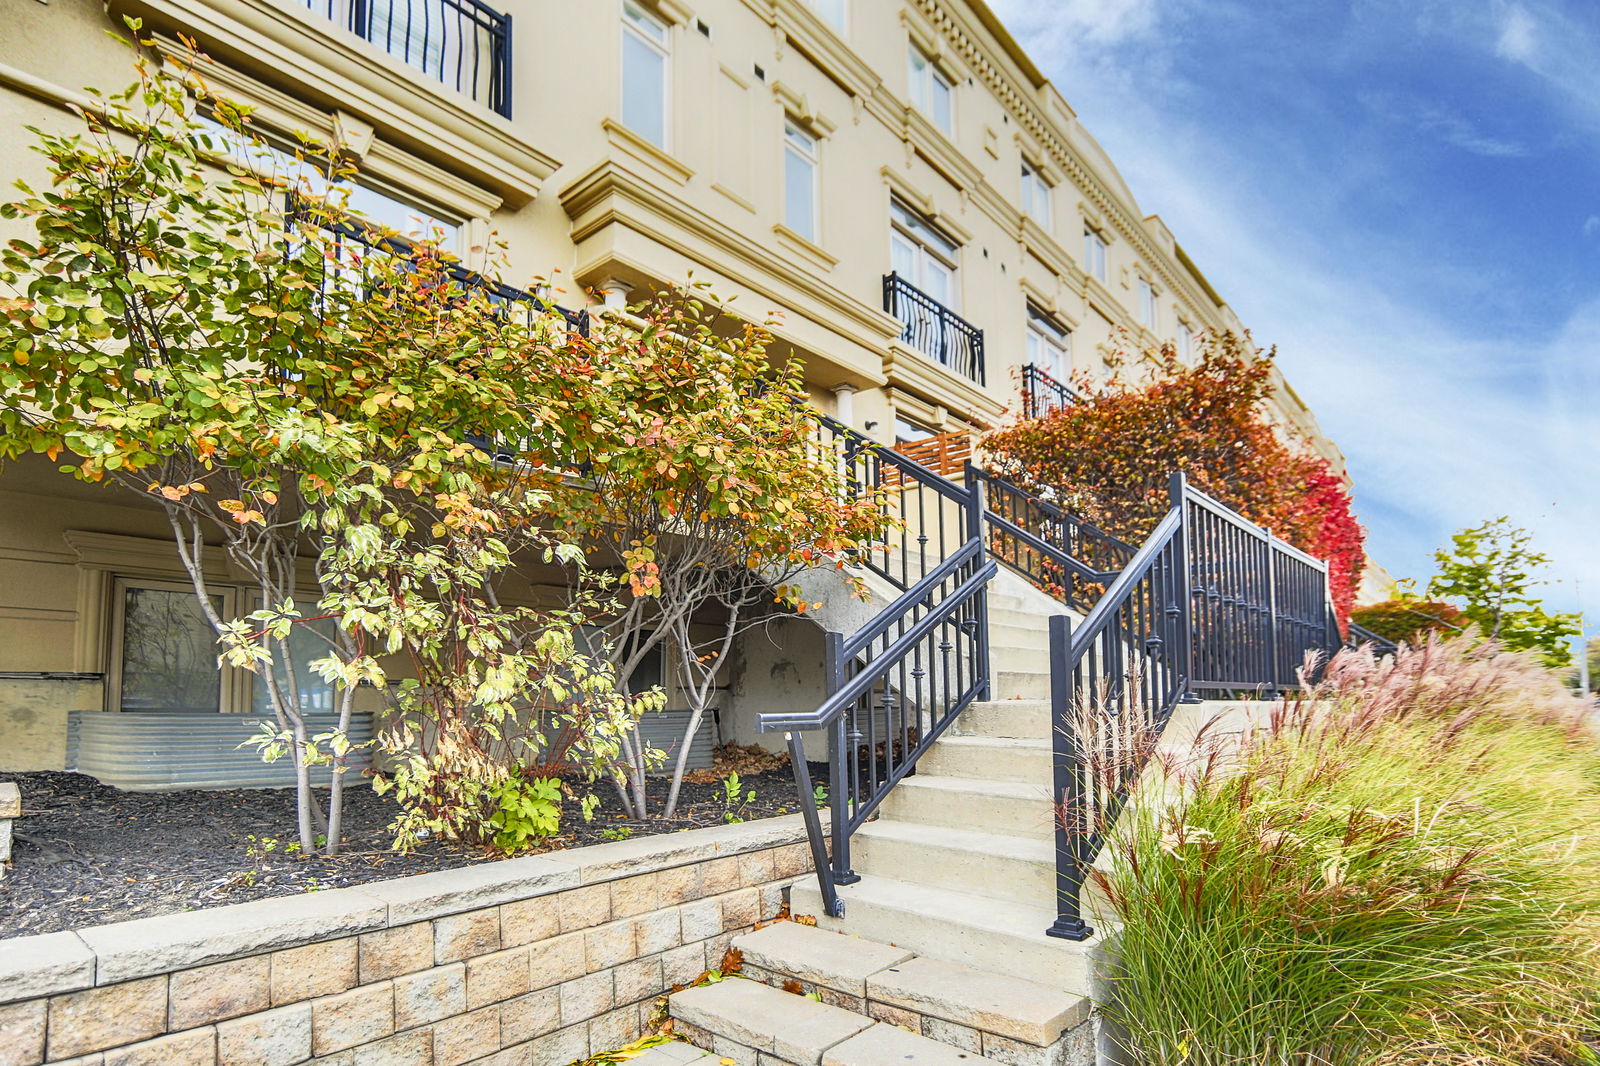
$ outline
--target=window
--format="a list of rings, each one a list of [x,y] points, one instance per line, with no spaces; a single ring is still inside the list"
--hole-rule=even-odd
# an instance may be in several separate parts
[[[460,224],[441,218],[426,208],[407,202],[360,179],[341,185],[332,184],[317,161],[298,157],[292,152],[245,138],[211,119],[201,116],[199,121],[212,149],[270,180],[281,183],[287,191],[338,203],[338,197],[344,197],[344,206],[363,220],[379,228],[413,240],[430,237],[445,249],[459,252]]]
[[[825,20],[842,31],[846,25],[846,16],[847,0],[811,0],[811,4]]]
[[[1183,361],[1187,363],[1192,359],[1193,351],[1194,328],[1180,317],[1177,321],[1177,333],[1175,341],[1175,346],[1178,354]]]
[[[622,43],[622,123],[651,143],[662,148],[667,147],[668,47],[668,26],[639,5],[628,0],[624,5]]]
[[[784,156],[785,197],[784,204],[784,223],[793,232],[813,242],[817,240],[817,140],[791,120],[786,122]]]
[[[1037,169],[1024,162],[1021,168],[1021,207],[1024,214],[1032,216],[1044,229],[1049,230],[1051,223],[1051,188]]]
[[[909,94],[912,103],[930,117],[936,127],[948,134],[953,132],[953,87],[951,82],[920,49],[912,46],[909,52]]]
[[[310,664],[334,653],[335,647],[332,642],[337,636],[337,622],[333,619],[320,619],[292,626],[288,640],[288,654],[294,678],[294,689],[301,711],[305,713],[330,714],[335,710],[336,687],[313,671]],[[269,688],[266,679],[258,674],[251,678],[251,712],[257,715],[268,716],[272,714]],[[272,666],[281,685],[287,682],[281,664],[275,661]]]
[[[1140,277],[1138,282],[1139,298],[1139,312],[1141,324],[1152,330],[1156,328],[1157,322],[1156,293],[1153,285],[1148,279]]]
[[[1091,227],[1085,227],[1085,244],[1084,267],[1086,272],[1102,282],[1107,281],[1107,245],[1103,237]]]
[[[115,587],[112,679],[115,690],[112,702],[117,710],[127,712],[168,711],[218,714],[224,706],[223,674],[219,667],[217,635],[209,623],[191,585],[180,582],[118,581]],[[221,617],[232,617],[232,606],[221,594],[211,596],[212,607]]]
[[[912,444],[933,439],[940,435],[937,431],[898,414],[897,413],[894,423],[896,445]]]
[[[1070,345],[1070,333],[1051,318],[1030,306],[1027,339],[1028,362],[1039,368],[1059,382],[1065,383],[1070,376],[1071,368]]]
[[[956,270],[956,245],[919,215],[896,202],[891,205],[891,270],[947,308],[956,309],[957,301]]]

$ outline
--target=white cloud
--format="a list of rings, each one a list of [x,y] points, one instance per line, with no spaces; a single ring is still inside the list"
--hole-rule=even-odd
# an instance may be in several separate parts
[[[1362,102],[1379,115],[1391,121],[1399,123],[1442,142],[1476,155],[1496,158],[1519,157],[1528,155],[1528,149],[1522,143],[1485,134],[1471,121],[1454,110],[1437,103],[1389,93],[1369,92],[1361,95]]]
[[[1549,591],[1552,604],[1566,610],[1577,605],[1573,581],[1600,592],[1600,507],[1595,490],[1600,451],[1600,301],[1575,308],[1564,328],[1545,338],[1519,334],[1515,321],[1493,336],[1473,331],[1454,316],[1409,303],[1363,266],[1372,250],[1347,232],[1351,202],[1324,177],[1281,199],[1272,185],[1248,177],[1261,172],[1251,146],[1232,146],[1212,128],[1182,125],[1163,101],[1136,90],[1162,57],[1106,55],[1105,63],[1124,66],[1121,79],[1086,78],[1072,63],[1073,52],[1054,34],[1050,51],[1030,49],[1109,151],[1146,210],[1158,212],[1262,343],[1277,343],[1285,372],[1347,455],[1356,481],[1357,505],[1374,534],[1368,548],[1398,576],[1427,576],[1433,551],[1456,529],[1505,513],[1532,530],[1564,584]],[[1435,113],[1430,132],[1467,150],[1496,151],[1504,146]],[[1315,172],[1315,163],[1286,144],[1272,160],[1281,173]],[[1417,270],[1440,270],[1447,249],[1423,249]],[[1398,245],[1385,253],[1405,257],[1415,251]],[[1522,48],[1516,30],[1505,47]],[[1039,5],[1036,20],[1048,18],[1049,6]]]
[[[1600,233],[1600,215],[1590,215],[1584,221],[1581,228],[1582,232],[1585,237],[1592,237]]]
[[[1496,49],[1497,53],[1504,58],[1531,66],[1535,64],[1538,51],[1538,25],[1533,15],[1520,3],[1514,3],[1507,6],[1501,14]]]
[[[1063,0],[1042,9],[1023,0],[1000,0],[993,5],[1004,23],[1014,28],[1029,24],[1046,24],[1067,35],[1101,44],[1111,44],[1151,34],[1157,27],[1159,12],[1156,0]]]

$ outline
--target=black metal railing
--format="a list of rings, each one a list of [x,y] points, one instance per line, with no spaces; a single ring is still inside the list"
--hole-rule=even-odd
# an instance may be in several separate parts
[[[1183,502],[1191,572],[1191,591],[1187,611],[1192,633],[1189,673],[1192,689],[1236,693],[1273,693],[1299,685],[1299,673],[1309,652],[1327,652],[1342,645],[1329,594],[1327,564],[1280,540],[1211,497],[1188,485],[1181,474],[1174,475],[1173,500]]]
[[[883,309],[897,318],[904,326],[900,339],[941,364],[980,384],[985,382],[983,331],[895,273],[883,275]]]
[[[1177,706],[1200,690],[1266,693],[1297,686],[1308,653],[1328,654],[1342,644],[1328,594],[1327,565],[1279,540],[1173,474],[1170,510],[1074,631],[1066,615],[1051,618],[1050,644],[1057,872],[1057,919],[1048,934],[1078,941],[1093,934],[1082,913],[1081,895],[1088,872]]]
[[[970,467],[968,479],[981,479],[986,485],[988,547],[991,555],[1044,591],[1081,611],[1088,611],[1104,593],[1107,583],[1125,568],[1136,553],[1136,548],[1060,507],[993,473]]]
[[[475,0],[299,0],[303,6],[342,25],[356,35],[507,118],[511,117],[511,17]]]
[[[1075,391],[1035,364],[1030,363],[1023,366],[1021,373],[1021,384],[1023,417],[1027,419],[1043,418],[1053,411],[1062,409],[1080,402],[1080,398]]]
[[[1347,637],[1344,646],[1354,649],[1366,645],[1370,645],[1374,653],[1379,656],[1395,654],[1398,650],[1398,644],[1350,620],[1347,626]]]
[[[986,590],[998,567],[985,556],[983,487],[975,478],[960,486],[825,416],[815,415],[817,443],[841,465],[846,493],[872,493],[892,515],[896,531],[857,561],[902,591],[855,634],[825,633],[826,699],[813,711],[760,714],[759,729],[785,732],[826,914],[840,917],[843,911],[836,887],[859,879],[851,867],[850,838],[968,705],[989,695],[990,675]],[[825,836],[807,760],[803,732],[824,731],[829,745],[826,799],[831,823]]]

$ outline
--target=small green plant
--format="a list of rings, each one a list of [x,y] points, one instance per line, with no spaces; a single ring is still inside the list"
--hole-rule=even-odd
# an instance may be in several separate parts
[[[634,829],[628,825],[602,828],[599,834],[608,841],[620,841],[628,839],[633,835]]]
[[[754,789],[745,790],[739,774],[734,771],[723,782],[723,819],[727,824],[744,822],[744,811],[747,806],[755,802],[757,793]]]
[[[302,851],[299,841],[293,840],[285,842],[271,836],[258,836],[249,833],[246,837],[246,854],[249,859],[259,863],[280,850],[287,855],[297,855]]]
[[[512,777],[486,791],[498,808],[489,820],[495,831],[493,839],[494,846],[509,855],[522,850],[535,842],[552,836],[559,830],[561,810],[561,793],[559,779]]]
[[[584,822],[589,823],[593,821],[594,813],[600,803],[599,797],[590,792],[580,799],[580,812]]]
[[[814,801],[817,805],[821,806],[827,803],[829,794],[826,784],[818,784],[814,787],[813,794]]]

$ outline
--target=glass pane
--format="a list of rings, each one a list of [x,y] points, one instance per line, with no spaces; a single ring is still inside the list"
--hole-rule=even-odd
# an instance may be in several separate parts
[[[915,246],[902,234],[896,231],[891,234],[891,269],[903,279],[920,287],[920,280],[917,275],[917,252]]]
[[[629,22],[649,37],[659,43],[665,43],[667,38],[667,31],[665,26],[634,3],[626,3],[625,8],[625,15]]]
[[[908,83],[909,95],[912,103],[916,106],[927,109],[927,60],[913,47],[909,52]]]
[[[952,88],[944,79],[935,72],[932,79],[933,111],[933,121],[937,127],[947,133],[951,132],[953,127]]]
[[[289,653],[301,710],[308,713],[332,713],[335,705],[335,688],[310,669],[309,663],[328,656],[333,651],[328,641],[337,635],[337,625],[332,618],[294,625],[289,636]],[[267,683],[261,676],[252,677],[252,711],[259,715],[268,716],[272,714]],[[285,682],[281,665],[275,662],[273,666],[281,684]]]
[[[792,147],[785,150],[785,223],[793,231],[809,240],[815,240],[815,190],[814,186],[815,174],[814,163]]]
[[[930,297],[949,308],[954,309],[955,305],[953,280],[954,274],[953,270],[929,256],[924,255],[924,282],[921,286]]]
[[[217,638],[192,591],[129,587],[124,590],[120,706],[123,711],[182,711],[219,713],[221,693]],[[214,609],[220,614],[224,608],[220,597],[211,597]]]
[[[637,134],[659,147],[665,147],[665,73],[666,57],[634,33],[625,31],[623,35],[623,123]]]
[[[377,190],[361,185],[351,185],[349,189],[347,205],[349,209],[381,227],[409,238],[437,237],[442,247],[454,249],[460,226],[434,217],[422,209],[406,203]]]
[[[815,6],[824,19],[840,28],[844,27],[846,15],[846,0],[813,0]]]

